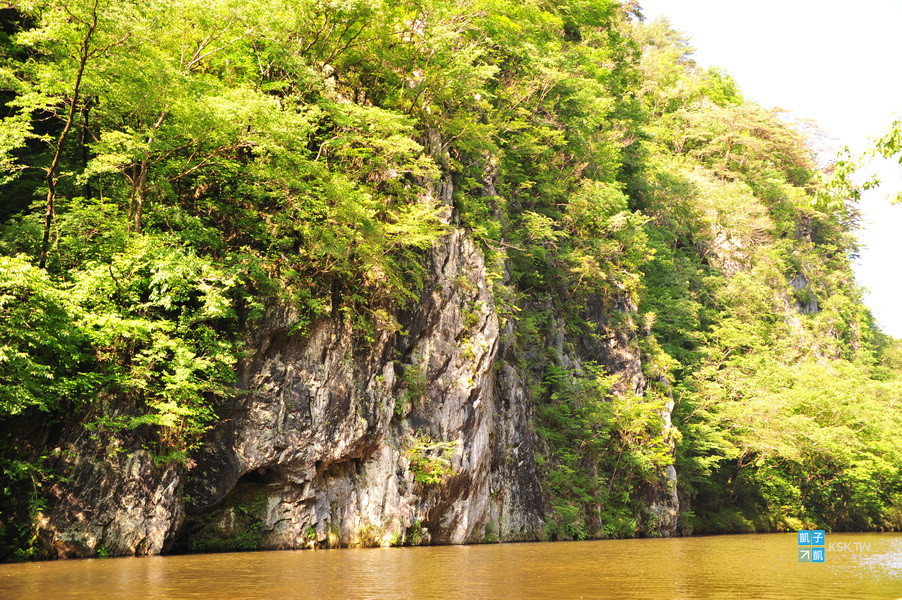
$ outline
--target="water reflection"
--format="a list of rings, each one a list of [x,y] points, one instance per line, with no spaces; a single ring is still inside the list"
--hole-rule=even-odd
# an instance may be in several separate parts
[[[795,534],[775,534],[656,540],[615,540],[588,542],[359,550],[272,552],[70,561],[0,566],[0,599],[120,598],[213,600],[315,598],[323,600],[357,598],[426,599],[542,599],[583,598],[631,600],[759,598],[766,600],[810,599],[893,599],[902,596],[902,534],[828,534],[828,540],[870,543],[870,550],[858,552],[827,552],[826,564],[798,563]]]

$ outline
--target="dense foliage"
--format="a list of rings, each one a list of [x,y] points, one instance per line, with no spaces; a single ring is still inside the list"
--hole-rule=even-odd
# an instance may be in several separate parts
[[[517,344],[532,379],[551,537],[625,536],[652,532],[643,495],[670,464],[679,472],[684,531],[752,531],[812,525],[836,529],[902,528],[902,350],[873,324],[851,275],[856,192],[843,177],[822,174],[797,130],[778,113],[746,102],[727,73],[695,67],[687,41],[664,22],[644,23],[634,6],[611,1],[377,0],[17,0],[0,13],[0,458],[4,544],[28,546],[28,514],[41,509],[41,487],[53,478],[42,441],[24,442],[22,423],[40,423],[46,440],[63,416],[75,414],[109,452],[119,434],[137,436],[161,461],[187,461],[232,389],[242,330],[276,297],[299,308],[296,331],[323,317],[349,319],[364,340],[377,328],[398,328],[395,316],[422,286],[424,250],[456,223],[479,240],[493,270],[498,314],[516,321]],[[571,340],[603,336],[590,305],[607,315],[607,328],[637,331],[648,387],[636,396],[594,360],[578,357]],[[674,430],[660,416],[674,402]],[[897,152],[898,139],[886,138],[884,152]]]

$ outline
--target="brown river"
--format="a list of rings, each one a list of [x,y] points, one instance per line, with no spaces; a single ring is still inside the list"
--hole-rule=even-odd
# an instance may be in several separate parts
[[[894,600],[902,597],[902,534],[827,534],[824,563],[799,563],[796,534],[745,535],[686,538],[377,549],[261,552],[137,558],[98,559],[0,565],[0,600],[115,599],[319,599],[541,599],[558,600],[576,598],[637,600],[686,599],[869,599]]]

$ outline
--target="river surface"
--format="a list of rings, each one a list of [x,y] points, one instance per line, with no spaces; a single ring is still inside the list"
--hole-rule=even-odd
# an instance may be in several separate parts
[[[289,551],[81,560],[0,565],[0,600],[117,599],[191,599],[218,600],[314,598],[318,600],[378,599],[517,599],[556,600],[583,598],[632,600],[697,599],[851,600],[856,599],[894,600],[902,597],[902,534],[827,534],[825,563],[799,563],[796,534],[743,535],[684,538],[350,550]]]

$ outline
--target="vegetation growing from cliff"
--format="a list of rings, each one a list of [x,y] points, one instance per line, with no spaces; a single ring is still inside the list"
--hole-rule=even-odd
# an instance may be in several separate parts
[[[564,538],[653,534],[647,494],[672,464],[679,474],[683,531],[771,530],[808,524],[835,529],[902,528],[902,365],[899,344],[878,332],[851,275],[856,192],[835,168],[833,180],[815,163],[802,135],[780,113],[748,103],[727,73],[695,67],[687,41],[664,22],[643,23],[634,7],[611,0],[536,2],[423,0],[402,2],[295,0],[16,0],[0,11],[0,441],[2,545],[22,548],[32,543],[30,521],[42,508],[42,488],[54,477],[52,452],[62,423],[74,416],[95,437],[101,455],[126,435],[165,459],[187,462],[233,389],[243,333],[276,297],[298,309],[294,331],[304,333],[317,318],[346,319],[364,341],[378,329],[399,330],[396,314],[416,299],[423,284],[425,251],[453,225],[467,228],[496,270],[494,294],[500,316],[513,319],[524,371],[532,380],[551,535]],[[617,332],[630,331],[648,383],[635,389],[598,353]],[[899,140],[889,135],[880,149],[897,153]],[[673,430],[660,416],[674,401]]]
[[[547,485],[554,514],[547,524],[546,535],[553,538],[576,539],[634,536],[638,532],[652,532],[655,524],[642,524],[646,508],[641,500],[643,487],[657,484],[661,471],[673,462],[669,431],[663,430],[661,420],[664,402],[654,402],[652,394],[642,397],[632,394],[618,394],[613,391],[619,375],[608,375],[597,365],[588,363],[580,373],[551,364],[545,377],[549,400],[538,408],[538,432],[549,450],[540,460],[540,466],[547,475]]]
[[[414,475],[414,481],[425,486],[440,486],[450,477],[456,474],[453,469],[451,459],[458,448],[459,442],[455,441],[448,442],[434,441],[424,436],[415,439],[407,452],[410,463],[411,471]]]

